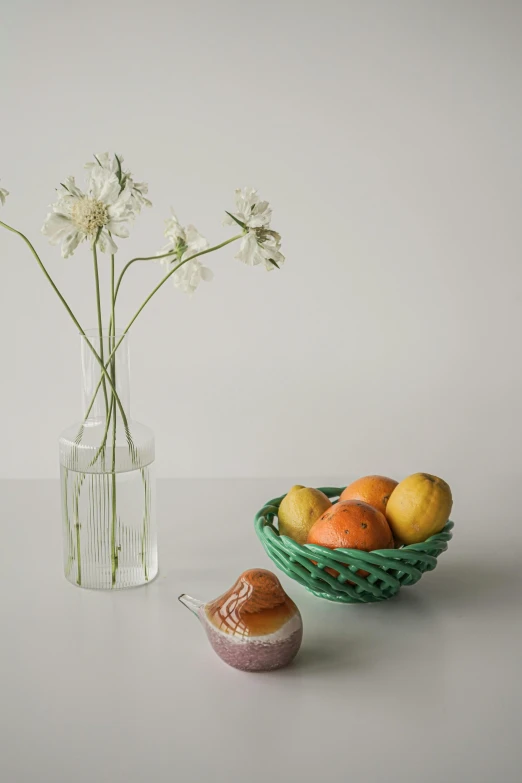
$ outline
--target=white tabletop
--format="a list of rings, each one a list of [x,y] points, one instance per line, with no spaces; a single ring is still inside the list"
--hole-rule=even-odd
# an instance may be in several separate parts
[[[188,783],[204,781],[367,781],[371,783],[492,783],[518,783],[522,776],[521,698],[522,694],[522,606],[520,548],[519,482],[516,476],[498,487],[498,502],[485,509],[470,483],[460,488],[462,502],[455,504],[455,536],[433,572],[389,602],[362,606],[339,606],[315,598],[282,574],[280,580],[302,611],[305,635],[301,652],[291,668],[267,674],[245,674],[229,668],[214,655],[197,620],[176,599],[182,591],[207,600],[221,594],[246,567],[274,567],[256,539],[251,518],[264,501],[287,490],[290,480],[159,481],[160,577],[146,588],[113,593],[81,590],[67,583],[61,573],[60,502],[58,481],[1,482],[0,615],[2,634],[0,653],[0,782],[7,783]]]

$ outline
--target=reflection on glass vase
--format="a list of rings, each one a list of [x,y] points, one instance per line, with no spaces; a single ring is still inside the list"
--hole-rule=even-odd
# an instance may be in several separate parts
[[[113,334],[91,330],[81,337],[81,347],[84,420],[66,429],[59,438],[64,548],[64,565],[66,578],[76,585],[87,588],[114,589],[143,585],[155,578],[158,571],[155,501],[154,461],[155,455],[154,435],[150,429],[130,418],[129,391],[129,359],[128,338],[117,331]],[[92,348],[96,350],[105,363],[108,372],[104,374]]]

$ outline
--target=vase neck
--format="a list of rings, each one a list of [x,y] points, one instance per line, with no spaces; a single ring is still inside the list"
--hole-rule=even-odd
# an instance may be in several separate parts
[[[82,416],[88,422],[94,423],[107,420],[107,409],[111,406],[113,397],[111,386],[103,372],[93,350],[107,363],[110,356],[116,346],[118,346],[107,371],[114,385],[127,419],[130,419],[130,374],[128,338],[118,329],[114,335],[105,330],[101,333],[97,330],[88,330],[81,338],[82,388]],[[120,405],[116,405],[117,418],[121,418]]]

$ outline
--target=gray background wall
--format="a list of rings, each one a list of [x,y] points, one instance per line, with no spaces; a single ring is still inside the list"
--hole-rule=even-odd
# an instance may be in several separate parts
[[[237,186],[253,184],[273,203],[275,228],[282,232],[287,264],[281,273],[245,268],[226,250],[210,259],[216,277],[190,300],[168,284],[132,329],[133,414],[156,429],[159,476],[345,475],[381,472],[397,475],[424,469],[455,479],[521,470],[521,270],[522,6],[520,2],[344,1],[255,3],[235,2],[71,2],[3,1],[0,37],[0,183],[12,192],[0,218],[27,231],[84,324],[94,326],[92,267],[87,246],[66,261],[38,234],[56,186],[67,174],[79,174],[92,151],[120,150],[137,178],[149,181],[154,210],[144,212],[127,241],[122,241],[118,261],[154,252],[163,244],[163,222],[172,203],[183,222],[193,222],[213,242],[228,236],[220,222]],[[25,247],[7,232],[0,234],[0,334],[2,356],[0,477],[57,476],[56,438],[62,428],[80,417],[78,337]],[[129,274],[122,297],[121,325],[160,278],[160,267],[150,263]]]

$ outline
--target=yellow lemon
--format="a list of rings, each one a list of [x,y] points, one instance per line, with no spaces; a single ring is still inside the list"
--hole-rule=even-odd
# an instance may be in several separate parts
[[[390,495],[386,508],[386,517],[396,539],[405,544],[419,543],[442,530],[449,518],[452,506],[452,495],[449,485],[443,480],[435,476],[425,473],[416,473],[401,481]]]
[[[279,532],[283,535],[290,537],[300,544],[306,543],[308,533],[313,525],[332,504],[325,494],[319,490],[305,487],[301,485],[295,485],[290,490],[280,504],[278,515],[279,525]]]

